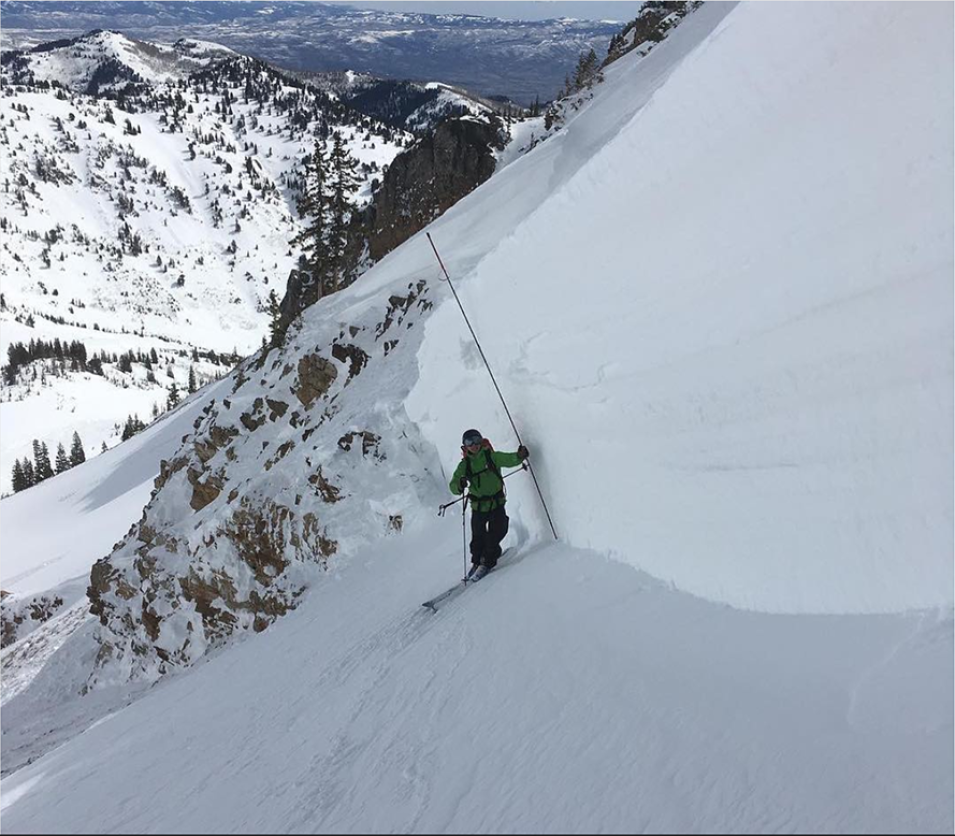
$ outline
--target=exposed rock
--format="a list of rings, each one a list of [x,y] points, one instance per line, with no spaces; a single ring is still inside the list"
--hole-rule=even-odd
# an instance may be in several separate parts
[[[342,436],[337,442],[339,447],[344,451],[349,451],[357,436],[362,439],[362,456],[372,453],[379,460],[386,458],[379,451],[380,436],[367,430],[359,432],[350,432]]]
[[[219,533],[233,544],[239,557],[250,567],[259,583],[267,586],[289,566],[285,556],[286,538],[286,523],[291,512],[283,506],[268,502],[264,508],[253,507],[250,503],[243,501],[242,506],[235,511]]]
[[[270,470],[276,463],[287,455],[295,446],[294,441],[290,440],[280,445],[275,454],[264,466],[266,471]]]
[[[492,175],[495,167],[494,149],[503,149],[504,130],[502,121],[492,116],[487,122],[464,119],[450,119],[438,125],[434,132],[394,159],[385,174],[366,215],[366,232],[370,257],[377,261],[426,226]]]
[[[431,307],[431,303],[421,298],[427,288],[426,280],[420,280],[416,285],[408,284],[409,292],[407,296],[393,295],[389,297],[389,304],[383,320],[378,325],[376,329],[376,342],[394,323],[401,324],[415,302],[418,301],[419,306],[426,310]]]
[[[154,480],[154,487],[155,491],[159,491],[166,483],[171,476],[183,468],[188,464],[188,459],[184,456],[179,456],[171,462],[164,460],[160,460],[160,473]]]
[[[301,358],[298,364],[299,381],[295,393],[305,408],[309,409],[316,399],[326,394],[337,377],[337,369],[333,363],[317,354],[311,354]]]
[[[491,115],[486,121],[463,118],[449,118],[392,161],[365,212],[354,215],[346,233],[343,287],[348,285],[358,273],[358,265],[365,256],[375,263],[439,216],[492,175],[496,164],[494,150],[503,149],[508,133],[503,121]],[[288,276],[285,293],[279,307],[278,333],[282,336],[302,311],[338,288],[326,286],[308,271],[293,269]]]
[[[337,342],[332,348],[332,353],[333,357],[343,363],[350,362],[348,377],[346,383],[359,374],[370,358],[368,354],[360,348],[354,345],[343,345]]]
[[[18,641],[41,624],[58,614],[64,603],[63,599],[58,596],[35,595],[25,599],[19,599],[7,593],[1,598],[4,602],[0,607],[0,647],[5,648]]]
[[[188,479],[193,488],[193,493],[190,501],[190,505],[194,511],[200,511],[216,499],[220,494],[224,484],[224,477],[220,474],[211,474],[206,476],[205,480],[202,480],[203,472],[190,468],[187,472]]]
[[[192,602],[201,616],[206,638],[212,640],[225,638],[232,632],[238,620],[230,609],[215,606],[214,602],[219,601],[224,602],[231,608],[235,608],[238,603],[236,599],[236,589],[232,579],[221,570],[211,572],[207,578],[200,577],[194,568],[190,567],[186,576],[178,579],[179,585],[186,600]]]
[[[284,416],[288,409],[288,404],[285,402],[266,398],[266,402],[270,410],[269,420],[273,422],[279,418],[284,417]]]
[[[325,503],[334,503],[339,501],[340,497],[340,489],[334,485],[324,477],[321,467],[307,479],[314,487]]]
[[[228,445],[232,439],[239,435],[240,431],[234,427],[223,427],[213,424],[209,431],[209,436],[213,444],[220,449]]]
[[[243,413],[240,417],[240,422],[249,432],[253,432],[265,423],[267,418],[263,412],[258,418],[254,417],[263,411],[264,399],[260,397],[255,399],[251,412]]]

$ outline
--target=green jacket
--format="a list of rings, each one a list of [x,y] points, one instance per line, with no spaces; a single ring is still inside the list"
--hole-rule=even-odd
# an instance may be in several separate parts
[[[469,460],[471,475],[468,492],[473,510],[484,513],[504,505],[503,480],[488,463],[488,454],[497,468],[514,467],[521,465],[521,460],[516,453],[509,453],[482,449],[474,454],[466,454],[455,470],[449,485],[451,492],[457,495],[462,493],[459,484],[460,479],[467,475]]]

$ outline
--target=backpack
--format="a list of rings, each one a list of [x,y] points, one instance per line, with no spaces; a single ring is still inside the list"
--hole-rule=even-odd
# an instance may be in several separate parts
[[[490,441],[486,438],[482,440],[482,451],[485,456],[488,469],[495,473],[501,481],[502,488],[499,493],[489,497],[476,497],[470,496],[472,503],[477,502],[486,502],[490,501],[501,502],[506,498],[506,493],[503,476],[501,471],[494,461],[492,456],[493,448]],[[470,458],[467,454],[466,449],[462,447],[462,457],[464,458],[466,467],[466,477],[470,485],[474,475],[471,466]]]

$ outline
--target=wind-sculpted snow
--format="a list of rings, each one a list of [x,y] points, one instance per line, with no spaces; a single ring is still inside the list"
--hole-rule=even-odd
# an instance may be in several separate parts
[[[796,3],[739,6],[713,37],[677,68],[635,117],[622,102],[640,93],[657,53],[640,62],[622,60],[608,69],[607,91],[563,135],[548,194],[460,281],[459,291],[535,462],[562,540],[612,554],[699,596],[761,611],[876,612],[952,604],[952,340],[953,275],[951,7],[932,6],[915,15],[900,6],[832,6],[822,22]],[[408,412],[437,447],[449,449],[463,426],[476,425],[502,445],[512,436],[485,372],[463,334],[459,311],[446,304],[430,319]],[[532,492],[514,492],[514,504],[544,538],[548,530]],[[598,111],[620,117],[616,135],[594,132]],[[546,156],[553,139],[498,177]],[[587,162],[560,177],[566,159]],[[449,251],[457,241],[436,235]]]

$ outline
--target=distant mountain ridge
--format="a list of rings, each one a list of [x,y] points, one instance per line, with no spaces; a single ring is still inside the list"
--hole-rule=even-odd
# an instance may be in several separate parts
[[[1,3],[3,48],[26,46],[95,29],[115,29],[144,40],[173,43],[184,37],[214,42],[292,70],[326,71],[355,70],[393,79],[438,80],[488,96],[504,96],[525,105],[551,98],[563,83],[566,71],[580,54],[594,47],[602,57],[620,25],[612,22],[573,20],[518,21],[468,15],[433,15],[360,10],[309,2],[88,2],[9,0]]]

